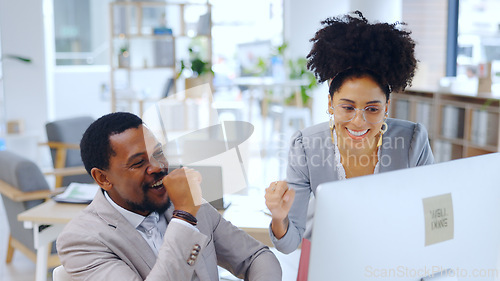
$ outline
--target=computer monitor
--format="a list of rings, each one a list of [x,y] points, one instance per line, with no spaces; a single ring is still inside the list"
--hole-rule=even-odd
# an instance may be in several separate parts
[[[202,177],[201,190],[202,188],[202,197],[206,200],[215,208],[219,210],[225,210],[230,204],[224,201],[223,196],[223,172],[222,167],[218,166],[198,166],[188,165],[187,167],[191,168],[198,171]],[[171,171],[180,167],[172,164],[169,168],[170,172]]]
[[[396,280],[429,280],[498,280],[500,276],[500,152],[436,164],[322,184],[318,187],[309,266],[309,281]]]

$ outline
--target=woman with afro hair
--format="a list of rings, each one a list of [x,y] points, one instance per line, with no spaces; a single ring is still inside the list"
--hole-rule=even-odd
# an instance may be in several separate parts
[[[410,85],[415,72],[417,62],[414,53],[415,44],[410,36],[410,32],[399,28],[400,23],[369,23],[361,12],[357,11],[350,15],[329,18],[321,22],[323,26],[311,40],[313,46],[308,56],[308,69],[314,72],[318,82],[328,82],[329,88],[327,113],[331,121],[311,126],[295,133],[292,140],[288,158],[287,180],[274,182],[266,189],[266,204],[272,215],[270,230],[271,239],[277,249],[284,253],[289,253],[297,249],[303,237],[310,239],[310,230],[313,214],[308,212],[311,193],[315,194],[318,185],[322,183],[434,163],[426,129],[422,125],[406,121],[387,118],[391,92],[400,92]]]

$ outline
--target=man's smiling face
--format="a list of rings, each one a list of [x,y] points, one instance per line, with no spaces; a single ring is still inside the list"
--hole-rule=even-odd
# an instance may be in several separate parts
[[[142,125],[137,128],[128,129],[121,133],[112,135],[109,138],[111,147],[114,152],[109,160],[109,168],[105,172],[108,181],[111,187],[107,191],[113,201],[122,207],[128,210],[142,215],[146,215],[153,211],[162,212],[168,208],[170,204],[167,192],[162,182],[163,177],[168,174],[168,164],[163,156],[162,147],[147,128]]]

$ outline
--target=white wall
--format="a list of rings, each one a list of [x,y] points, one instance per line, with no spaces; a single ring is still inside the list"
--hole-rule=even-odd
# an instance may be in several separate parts
[[[47,119],[47,100],[46,69],[44,37],[43,1],[17,0],[0,0],[0,18],[1,38],[3,62],[3,79],[6,108],[6,120],[19,119],[24,120],[26,131],[37,135],[44,132],[44,125]],[[5,58],[5,54],[13,54],[31,58],[33,63],[29,64]]]
[[[419,1],[403,0],[403,17],[409,28],[412,32],[412,37],[416,43],[415,54],[418,60],[417,72],[413,80],[412,87],[433,91],[439,84],[440,78],[446,76],[446,55],[447,33],[447,14],[448,0],[421,0]]]
[[[366,18],[371,22],[387,22],[392,23],[397,21],[401,21],[402,15],[402,0],[375,0],[377,1],[369,0],[351,0],[350,6],[350,10],[354,11],[357,10],[361,11]]]
[[[328,17],[335,16],[349,12],[350,0],[338,0],[334,1],[322,0],[298,1],[299,0],[284,0],[284,40],[289,43],[288,53],[285,55],[290,58],[306,57],[312,46],[310,40],[321,26],[320,22]],[[328,90],[326,84],[319,86],[313,95],[312,118],[313,125],[329,119],[326,113]]]
[[[59,66],[55,68],[53,76],[54,86],[53,113],[53,120],[85,115],[97,118],[112,111],[111,108],[109,88],[110,74],[108,66]],[[169,70],[157,69],[149,69],[151,70],[132,71],[131,77],[132,81],[132,87],[138,92],[135,92],[136,97],[149,98],[158,98],[162,96],[165,84],[168,77],[172,76]],[[126,110],[139,114],[138,102],[133,103],[130,108],[128,102],[119,102],[117,111]],[[126,71],[120,69],[116,76],[116,86],[124,85],[128,79]],[[152,104],[146,102],[144,106],[144,110]],[[109,89],[103,89],[104,86]]]
[[[345,13],[349,11],[349,0],[338,0],[334,1],[324,0],[312,0],[308,1],[290,0],[284,0],[284,35],[285,41],[289,43],[289,46],[287,56],[293,58],[301,56],[304,57],[308,54],[312,45],[309,41],[320,27],[320,22],[328,17],[334,16]]]
[[[111,108],[109,100],[101,88],[101,84],[109,84],[109,67],[105,66],[99,67],[56,67],[53,75],[54,79],[54,110],[53,114],[54,120],[68,118],[77,116],[88,115],[97,118],[104,114],[110,112]]]
[[[106,48],[109,44],[107,35],[110,34],[109,25],[109,1],[97,0],[90,0],[90,4],[91,22],[92,47],[94,51],[103,51],[99,53],[98,52],[96,60],[97,60],[96,64],[109,63],[105,59],[109,52],[109,49]],[[97,32],[103,29],[107,32]]]

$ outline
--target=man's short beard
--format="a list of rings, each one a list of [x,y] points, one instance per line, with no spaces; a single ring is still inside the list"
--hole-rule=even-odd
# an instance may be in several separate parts
[[[160,205],[150,201],[146,195],[151,186],[147,185],[143,185],[142,188],[143,193],[144,197],[142,202],[138,203],[135,203],[127,200],[127,204],[137,211],[147,213],[152,212],[156,212],[160,214],[164,212],[170,207],[171,203],[170,199],[168,197],[166,202],[165,203]],[[168,175],[168,169],[162,169],[162,171],[158,174],[158,178],[162,178],[167,175]]]
[[[156,212],[160,214],[164,213],[171,205],[171,202],[169,198],[168,198],[166,203],[162,205],[156,204],[155,204],[147,199],[149,198],[145,196],[143,201],[140,203],[135,203],[127,200],[127,204],[132,207],[135,211],[145,213]]]

